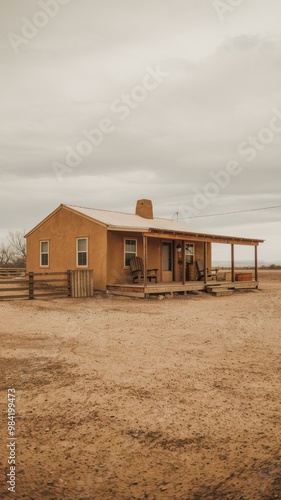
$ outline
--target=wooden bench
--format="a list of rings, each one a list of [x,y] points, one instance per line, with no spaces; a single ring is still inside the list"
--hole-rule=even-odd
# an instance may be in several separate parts
[[[130,261],[130,265],[133,277],[133,282],[137,282],[140,283],[142,278],[143,280],[144,278],[144,270],[143,259],[140,257],[133,257]],[[158,269],[154,268],[155,269],[147,269],[147,279],[151,282],[153,278],[157,284],[158,280],[158,276],[157,278]]]

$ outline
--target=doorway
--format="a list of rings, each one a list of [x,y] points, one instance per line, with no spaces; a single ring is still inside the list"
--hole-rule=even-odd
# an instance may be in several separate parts
[[[164,282],[168,282],[173,281],[173,242],[168,241],[164,241],[162,244],[162,281]]]

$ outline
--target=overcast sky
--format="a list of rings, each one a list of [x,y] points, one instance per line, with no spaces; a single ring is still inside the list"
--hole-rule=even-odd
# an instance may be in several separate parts
[[[281,0],[0,0],[1,54],[1,149],[0,154],[1,176],[1,236],[15,228],[29,230],[61,203],[132,212],[139,197],[152,199],[156,216],[180,218],[201,231],[266,239],[260,250],[260,260],[280,261],[281,233],[280,208],[213,217],[201,217],[209,214],[238,211],[280,205],[281,87]]]

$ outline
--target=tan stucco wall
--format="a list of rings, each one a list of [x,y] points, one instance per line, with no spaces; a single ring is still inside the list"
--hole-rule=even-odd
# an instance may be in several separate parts
[[[108,261],[107,265],[108,279],[108,284],[121,283],[132,283],[132,275],[130,269],[125,268],[124,263],[124,239],[137,239],[137,255],[143,258],[143,245],[142,236],[138,233],[126,233],[115,231],[108,231]]]
[[[106,275],[107,269],[106,265],[107,261],[106,248],[107,248],[106,239],[106,228],[98,224],[68,210],[63,207],[48,219],[27,237],[27,272],[54,272],[72,270],[77,269],[76,262],[76,238],[83,237],[88,237],[88,269],[94,269],[94,285],[95,289],[106,290],[107,277]],[[49,267],[40,267],[40,241],[49,239]]]
[[[137,256],[143,258],[143,236],[139,233],[126,233],[115,231],[108,231],[108,275],[109,281],[107,282],[111,284],[118,283],[132,283],[132,277],[131,270],[124,267],[124,239],[137,239]],[[148,268],[156,268],[160,270],[161,259],[161,255],[160,251],[161,247],[161,242],[156,239],[148,239],[147,246],[147,251],[148,259],[147,264]]]

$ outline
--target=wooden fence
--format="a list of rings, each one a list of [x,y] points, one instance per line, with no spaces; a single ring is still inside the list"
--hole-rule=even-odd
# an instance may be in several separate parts
[[[19,298],[33,300],[31,299],[42,297],[67,297],[71,296],[70,270],[69,272],[43,273],[29,273],[23,278],[8,279],[0,279],[0,299],[14,299]]]
[[[93,270],[75,270],[64,272],[49,272],[35,273],[31,272],[21,278],[0,279],[0,300],[5,299],[27,299],[32,300],[37,298],[60,297],[91,297],[94,295]]]
[[[70,271],[71,275],[71,296],[76,298],[81,297],[79,298],[86,297],[93,297],[94,293],[93,270],[73,270],[75,271]]]
[[[14,277],[25,276],[26,272],[26,269],[24,268],[0,268],[0,278],[5,277]]]
[[[30,300],[40,297],[71,297],[71,292],[70,271],[66,272],[42,273],[28,273],[28,291]]]

